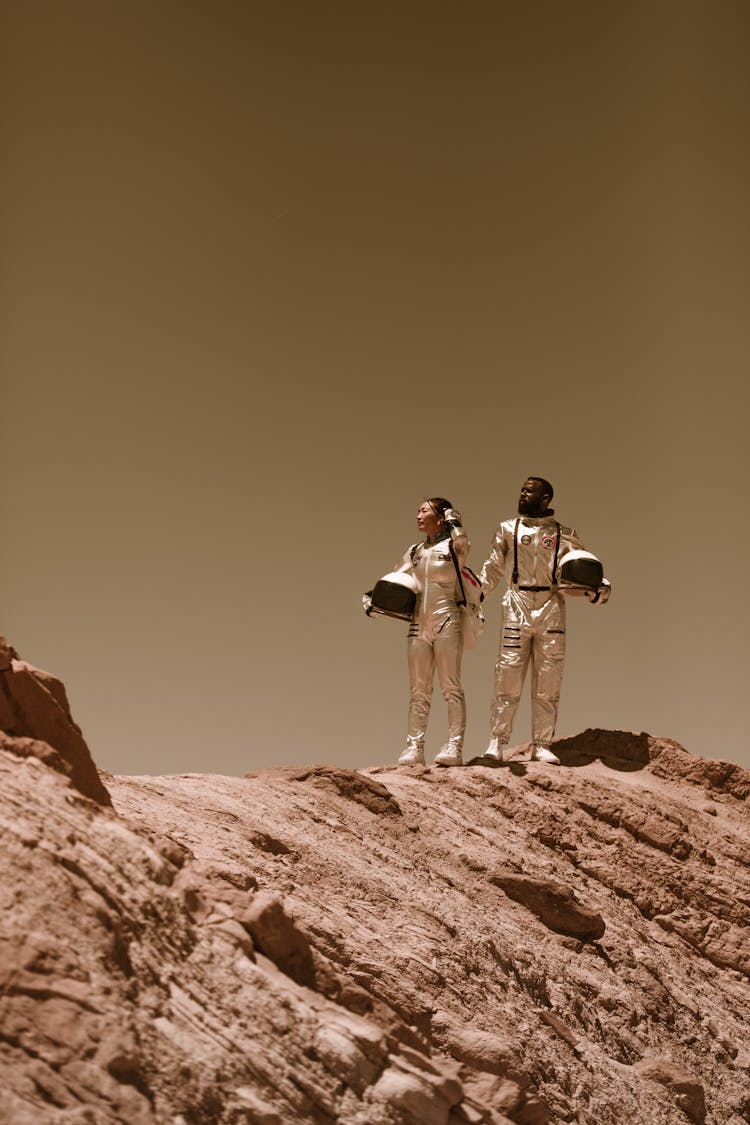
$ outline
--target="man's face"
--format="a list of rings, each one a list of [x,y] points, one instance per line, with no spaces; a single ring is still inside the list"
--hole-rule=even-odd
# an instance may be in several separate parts
[[[533,517],[538,517],[543,515],[549,504],[549,496],[543,489],[541,482],[529,477],[522,486],[518,506],[518,514]]]

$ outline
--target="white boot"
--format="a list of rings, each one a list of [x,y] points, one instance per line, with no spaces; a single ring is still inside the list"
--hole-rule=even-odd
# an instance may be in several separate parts
[[[560,759],[548,748],[544,746],[534,746],[531,756],[531,760],[542,762],[549,764],[560,764]]]
[[[424,750],[424,745],[413,738],[408,736],[407,741],[407,746],[399,756],[397,764],[402,765],[425,765]]]
[[[441,749],[434,759],[435,764],[441,766],[458,766],[463,765],[461,749],[448,742]]]
[[[503,746],[500,741],[498,735],[492,735],[487,750],[484,752],[483,757],[490,758],[498,762],[503,762]]]

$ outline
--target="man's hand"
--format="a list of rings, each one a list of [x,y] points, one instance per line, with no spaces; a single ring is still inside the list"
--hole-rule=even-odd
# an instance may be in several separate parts
[[[604,579],[601,585],[595,590],[587,590],[584,595],[592,604],[603,605],[608,601],[611,591],[611,585],[608,580]]]
[[[460,514],[456,509],[448,508],[444,513],[445,524],[449,527],[460,527],[462,524],[462,519]]]

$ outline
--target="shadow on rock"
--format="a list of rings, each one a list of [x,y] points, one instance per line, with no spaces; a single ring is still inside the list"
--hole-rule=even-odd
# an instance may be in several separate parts
[[[475,757],[464,764],[471,767],[480,766],[490,769],[508,769],[512,775],[521,777],[525,776],[528,772],[524,763],[520,761],[512,761],[506,760],[498,761],[490,757],[480,755]]]
[[[572,767],[586,766],[598,760],[610,768],[626,772],[637,771],[647,766],[651,762],[650,743],[650,736],[644,732],[615,731],[599,729],[588,729],[583,732],[570,738],[556,740],[553,745],[554,751],[560,759],[561,765]]]

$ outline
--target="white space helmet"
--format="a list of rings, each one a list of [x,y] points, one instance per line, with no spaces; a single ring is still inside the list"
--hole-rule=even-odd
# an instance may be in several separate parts
[[[414,576],[404,571],[390,572],[378,581],[373,589],[365,598],[365,612],[370,616],[378,614],[408,621],[412,620],[419,591],[419,584]]]
[[[420,588],[419,584],[415,576],[407,571],[397,570],[384,575],[381,581],[402,586],[418,594]]]
[[[588,592],[597,591],[604,583],[603,566],[599,559],[590,552],[583,550],[574,550],[567,553],[560,562],[557,571],[557,579],[559,592],[567,596],[582,597]]]

